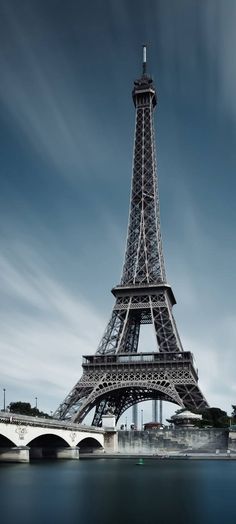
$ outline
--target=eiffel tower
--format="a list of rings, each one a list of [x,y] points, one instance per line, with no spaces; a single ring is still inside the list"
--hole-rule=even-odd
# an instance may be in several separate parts
[[[136,113],[132,185],[127,241],[122,277],[120,284],[111,290],[116,300],[109,322],[95,355],[83,356],[83,375],[56,411],[53,417],[81,422],[91,409],[95,407],[95,412],[92,424],[100,427],[103,413],[112,412],[117,420],[127,408],[145,400],[158,399],[169,401],[192,410],[200,410],[208,405],[198,386],[198,375],[194,363],[192,353],[183,349],[171,308],[176,302],[171,286],[167,282],[163,256],[160,220],[153,114],[158,100],[152,78],[147,73],[146,46],[143,46],[143,65],[141,77],[135,81],[132,95]],[[139,337],[141,324],[152,324],[155,333],[156,347],[153,352],[145,353],[138,352]]]

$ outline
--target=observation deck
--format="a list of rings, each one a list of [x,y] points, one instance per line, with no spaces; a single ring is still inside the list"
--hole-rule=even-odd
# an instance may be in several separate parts
[[[106,369],[110,367],[124,366],[127,367],[139,367],[141,368],[149,366],[159,367],[163,366],[166,368],[172,368],[189,367],[197,380],[198,376],[198,372],[194,362],[194,358],[191,352],[162,353],[158,352],[141,352],[139,353],[120,353],[107,355],[89,355],[83,356],[82,365],[84,369],[98,368],[102,368]]]
[[[112,288],[111,292],[116,298],[122,296],[136,296],[148,294],[154,293],[152,294],[158,294],[166,291],[172,306],[176,304],[176,300],[174,294],[170,285],[163,283],[145,283],[139,284],[126,284],[118,285]]]

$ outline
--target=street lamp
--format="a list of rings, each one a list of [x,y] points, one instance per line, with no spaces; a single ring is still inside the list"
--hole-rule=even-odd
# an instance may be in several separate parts
[[[128,428],[127,427],[127,415],[125,419],[126,423],[125,422],[126,432]]]
[[[5,413],[6,407],[6,401],[4,400],[6,400],[5,396],[6,390],[7,389],[3,388],[3,410]]]
[[[141,432],[143,429],[143,409],[141,409]]]
[[[38,399],[39,398],[35,397],[35,406],[37,410],[37,403]]]

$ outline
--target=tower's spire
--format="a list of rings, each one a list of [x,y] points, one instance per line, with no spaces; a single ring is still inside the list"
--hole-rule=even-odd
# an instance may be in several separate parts
[[[143,45],[143,76],[147,75],[146,74],[146,70],[147,60],[146,61],[147,53],[147,49],[146,45]]]

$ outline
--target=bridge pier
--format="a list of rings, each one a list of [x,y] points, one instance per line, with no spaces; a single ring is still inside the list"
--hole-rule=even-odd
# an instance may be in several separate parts
[[[115,416],[112,414],[106,414],[102,416],[102,426],[105,432],[104,435],[104,451],[107,453],[116,453],[118,450],[118,437],[116,427],[116,423]]]
[[[30,450],[30,459],[36,460],[51,459],[74,459],[78,460],[79,458],[79,447],[59,447],[61,448],[55,447],[56,448],[50,447],[31,447]]]
[[[116,427],[116,423],[115,416],[112,414],[107,414],[102,416],[102,426],[105,432],[104,435],[104,448],[105,452],[110,453],[116,453],[118,450],[118,437]]]
[[[104,434],[104,449],[106,453],[114,453],[118,452],[118,438],[117,431],[106,431]]]
[[[29,452],[29,447],[27,446],[20,446],[18,447],[14,447],[0,448],[0,462],[6,462],[23,463],[27,463],[30,461]]]
[[[64,447],[52,449],[48,448],[36,447],[21,446],[19,447],[14,447],[0,448],[0,463],[4,462],[23,463],[29,463],[31,459],[39,459],[40,460],[53,458],[54,459],[68,459],[79,460],[79,447]]]
[[[59,459],[69,459],[78,460],[79,458],[79,447],[68,447],[66,448],[60,448],[56,449],[56,458]]]

